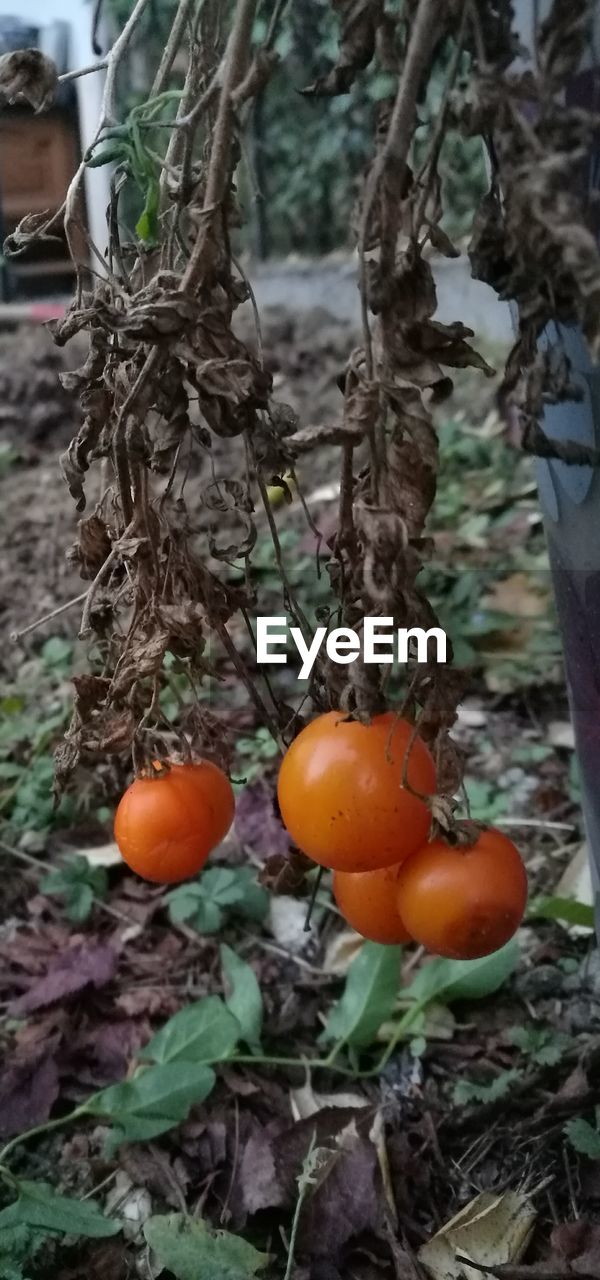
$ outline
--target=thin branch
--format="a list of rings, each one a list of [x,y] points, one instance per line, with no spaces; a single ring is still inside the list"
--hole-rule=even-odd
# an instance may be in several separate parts
[[[567,1269],[561,1265],[541,1269],[537,1266],[496,1264],[491,1267],[460,1255],[456,1255],[456,1261],[478,1271],[494,1280],[598,1280],[597,1274],[589,1271],[584,1272],[580,1271],[574,1272],[567,1263]]]
[[[283,753],[287,746],[283,741],[279,727],[273,719],[247,669],[243,659],[237,650],[224,623],[216,627],[217,634],[220,638],[229,657],[247,689],[262,722],[269,730],[274,740],[278,745]]]
[[[230,171],[230,159],[234,120],[231,96],[236,86],[242,79],[247,67],[251,42],[252,27],[258,0],[238,0],[234,21],[224,58],[223,81],[213,137],[202,217],[196,240],[181,285],[182,290],[194,289],[202,270],[206,247],[215,214],[225,198]]]
[[[427,66],[432,47],[437,37],[439,12],[439,0],[420,0],[411,28],[403,70],[400,79],[385,144],[375,160],[367,179],[361,215],[359,241],[360,285],[367,372],[369,380],[373,378],[374,366],[372,342],[367,316],[366,245],[371,211],[379,184],[387,166],[392,162],[397,170],[403,170],[407,160],[411,140],[418,94]]]
[[[10,634],[10,640],[15,643],[22,638],[85,600],[88,594],[88,588],[83,593],[57,607],[53,610],[28,625],[20,631],[12,631]]]
[[[267,32],[263,45],[261,46],[263,50],[268,51],[273,47],[278,31],[279,22],[290,0],[276,0],[275,6],[271,15]]]
[[[58,76],[58,83],[62,84],[67,83],[79,78],[98,71],[105,70],[108,66],[108,58],[102,60],[84,67],[66,72]]]
[[[185,26],[194,4],[196,0],[179,0],[178,9],[150,91],[149,97],[153,98],[162,92],[167,82],[182,39]]]
[[[116,82],[119,65],[132,38],[136,28],[151,0],[138,0],[122,31],[113,45],[107,57],[107,72],[103,96],[99,131],[107,125],[117,123],[117,116],[115,104],[116,88]]]
[[[104,61],[106,65],[106,74],[99,122],[92,146],[98,141],[104,128],[117,122],[115,102],[116,82],[119,66],[139,22],[151,0],[137,0],[135,7]],[[64,203],[54,217],[53,221],[63,215],[64,231],[72,260],[78,266],[78,262],[72,232],[77,225],[76,206],[79,190],[86,168],[85,159],[82,159],[69,185]],[[81,273],[78,268],[78,293],[81,292]]]
[[[428,153],[421,171],[416,177],[415,184],[418,188],[419,181],[423,181],[423,189],[416,210],[413,227],[414,232],[417,236],[426,207],[429,194],[428,184],[423,180],[428,169],[431,173],[437,164],[445,136],[450,95],[454,86],[463,54],[464,37],[468,7],[465,0],[462,11],[458,30],[455,39],[456,43],[444,87],[442,98],[437,109],[437,116]]]

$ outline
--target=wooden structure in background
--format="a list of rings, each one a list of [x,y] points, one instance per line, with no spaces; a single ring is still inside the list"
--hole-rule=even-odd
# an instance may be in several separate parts
[[[75,101],[70,107],[56,108],[42,116],[25,109],[5,109],[0,114],[0,198],[4,234],[10,233],[27,213],[39,214],[56,211],[62,204],[69,184],[79,164],[80,152]],[[19,291],[26,289],[27,279],[35,282],[37,293],[46,280],[46,288],[56,287],[62,279],[68,285],[73,269],[62,234],[58,227],[56,240],[45,242],[10,262],[10,272]],[[82,219],[86,215],[82,204]],[[86,249],[82,243],[82,257]]]

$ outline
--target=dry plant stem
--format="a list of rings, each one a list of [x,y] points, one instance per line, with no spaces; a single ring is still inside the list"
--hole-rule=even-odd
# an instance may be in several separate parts
[[[66,72],[58,76],[58,83],[68,83],[76,79],[98,71],[105,70],[108,65],[108,60],[104,59],[88,66]]]
[[[100,118],[96,132],[94,144],[104,128],[117,122],[115,103],[116,80],[120,63],[130,42],[138,23],[151,0],[138,0],[122,31],[113,45],[105,60],[107,74],[104,87]],[[51,220],[49,227],[60,217],[64,215],[64,229],[70,254],[78,269],[78,295],[81,291],[81,281],[72,232],[77,227],[76,203],[86,166],[83,159],[69,185],[64,203]]]
[[[194,106],[187,114],[183,114],[176,121],[177,126],[181,129],[193,129],[197,123],[204,111],[214,99],[218,91],[221,80],[222,72],[221,67],[218,67],[208,86]]]
[[[420,172],[415,179],[417,185],[423,180],[423,189],[414,215],[413,234],[418,236],[429,196],[428,184],[425,180],[427,170],[432,171],[436,169],[445,134],[449,99],[459,70],[462,56],[468,4],[464,3],[459,26],[456,36],[456,46],[451,62],[438,111],[428,154]]]
[[[370,171],[365,188],[359,233],[359,277],[367,379],[372,382],[374,375],[374,354],[369,322],[365,255],[370,216],[377,190],[387,165],[392,163],[400,172],[406,164],[411,140],[418,94],[436,36],[437,0],[420,0],[411,28],[406,55],[386,140]],[[379,502],[379,478],[384,459],[379,457],[377,439],[370,438],[370,445],[375,503]]]
[[[167,262],[173,263],[180,216],[185,206],[190,178],[191,160],[196,127],[211,98],[216,94],[218,87],[216,76],[210,81],[210,93],[201,91],[207,76],[207,69],[205,65],[207,43],[204,30],[207,12],[210,8],[211,0],[203,0],[199,13],[201,28],[199,36],[203,53],[202,57],[196,57],[194,46],[190,45],[190,51],[182,95],[167,149],[163,170],[160,175],[161,205],[164,212],[169,206],[167,183],[169,167],[180,170],[176,204],[164,252]]]
[[[231,102],[231,95],[246,71],[251,42],[252,26],[258,0],[238,0],[233,26],[226,50],[224,62],[223,81],[215,126],[206,187],[202,222],[182,282],[182,290],[194,288],[202,274],[203,262],[207,240],[215,213],[225,197],[229,175],[231,146],[233,135],[234,117]]]
[[[183,36],[185,26],[194,6],[195,0],[179,0],[179,6],[172,25],[168,40],[162,55],[150,92],[150,98],[157,96],[165,87]]]
[[[280,20],[290,0],[277,0],[270,19],[268,31],[262,48],[265,50],[270,50],[274,44]]]
[[[107,124],[116,124],[118,119],[115,106],[116,82],[119,65],[130,42],[137,26],[144,12],[149,6],[151,0],[138,0],[132,12],[115,42],[107,58],[107,72],[102,104],[100,130]]]
[[[537,1265],[534,1271],[530,1266],[497,1264],[490,1266],[476,1262],[460,1255],[456,1255],[456,1261],[480,1272],[484,1276],[489,1276],[493,1280],[572,1280],[598,1280],[597,1274],[590,1272],[574,1271],[569,1267],[554,1267],[538,1269]]]
[[[346,550],[351,556],[354,551],[356,543],[356,535],[353,512],[353,490],[354,486],[353,463],[353,445],[350,441],[342,446],[342,460],[339,505],[339,526],[337,540],[337,544],[340,550]]]
[[[286,750],[286,745],[283,741],[279,727],[266,706],[247,669],[242,657],[238,653],[225,625],[223,624],[217,628],[217,632],[230,659],[246,687],[250,696],[263,723],[269,730],[274,740],[279,746],[282,752]]]
[[[85,638],[90,632],[90,616],[92,607],[96,592],[101,583],[104,579],[108,570],[117,558],[119,545],[115,544],[97,574],[90,586],[86,594],[85,599],[86,603],[83,611],[79,634],[80,638]]]
[[[268,522],[276,560],[282,583],[287,596],[287,603],[293,606],[294,614],[305,630],[306,638],[310,637],[311,630],[310,625],[303,611],[295,599],[288,579],[277,528],[271,505],[269,501],[265,483],[256,462],[251,440],[248,438],[249,449],[254,462],[261,498]]]
[[[89,589],[76,597],[61,605],[28,625],[20,631],[14,631],[10,633],[10,637],[11,641],[16,643],[22,638],[85,600],[88,594]]]

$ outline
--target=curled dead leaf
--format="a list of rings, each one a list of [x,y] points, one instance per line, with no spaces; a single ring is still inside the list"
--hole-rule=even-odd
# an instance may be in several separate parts
[[[0,56],[0,97],[7,103],[12,105],[20,101],[28,102],[37,113],[47,109],[54,99],[58,84],[58,75],[55,63],[35,47],[10,51]]]
[[[509,1190],[501,1195],[485,1192],[480,1193],[464,1209],[441,1228],[431,1240],[420,1248],[418,1256],[432,1280],[481,1280],[481,1270],[458,1261],[456,1256],[466,1258],[487,1268],[520,1261],[533,1232],[536,1215],[527,1196]]]

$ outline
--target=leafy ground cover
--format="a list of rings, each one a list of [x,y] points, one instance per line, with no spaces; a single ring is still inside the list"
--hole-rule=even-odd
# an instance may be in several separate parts
[[[118,763],[81,773],[57,810],[50,800],[52,754],[69,716],[76,610],[61,613],[2,652],[0,790],[3,923],[0,929],[0,1037],[5,1065],[0,1083],[0,1276],[6,1280],[171,1274],[178,1280],[276,1280],[413,1280],[449,1266],[446,1235],[420,1257],[452,1217],[479,1197],[472,1218],[491,1217],[492,1235],[513,1239],[504,1219],[535,1229],[526,1261],[490,1255],[469,1219],[458,1245],[478,1265],[469,1273],[508,1279],[599,1275],[600,1043],[600,980],[596,954],[590,951],[590,908],[565,905],[555,886],[580,845],[577,781],[541,529],[530,466],[510,452],[492,405],[464,379],[441,431],[443,462],[429,576],[442,619],[473,675],[454,733],[468,758],[466,787],[473,815],[507,829],[526,854],[532,885],[532,911],[515,944],[483,962],[424,961],[417,951],[364,944],[343,928],[324,880],[306,931],[307,905],[284,862],[288,843],[272,806],[277,757],[225,658],[219,658],[212,690],[236,749],[236,825],[201,878],[166,892],[126,873],[112,846],[110,816],[124,778]],[[22,446],[8,431],[1,480],[3,534],[11,547],[0,585],[7,634],[76,597],[81,583],[64,556],[72,516],[42,479],[55,468],[53,435]],[[271,316],[265,346],[284,395],[308,420],[333,396],[340,349],[348,348],[348,332],[323,315],[304,330],[297,318]],[[282,545],[312,617],[319,607],[318,540],[307,531],[298,496],[272,504]],[[299,468],[302,491],[323,543],[336,497],[323,456],[317,468]],[[168,658],[170,715],[188,714],[186,683],[174,659]],[[267,590],[274,567],[265,532],[264,551],[255,562]],[[277,671],[291,700],[302,698],[291,667]]]

